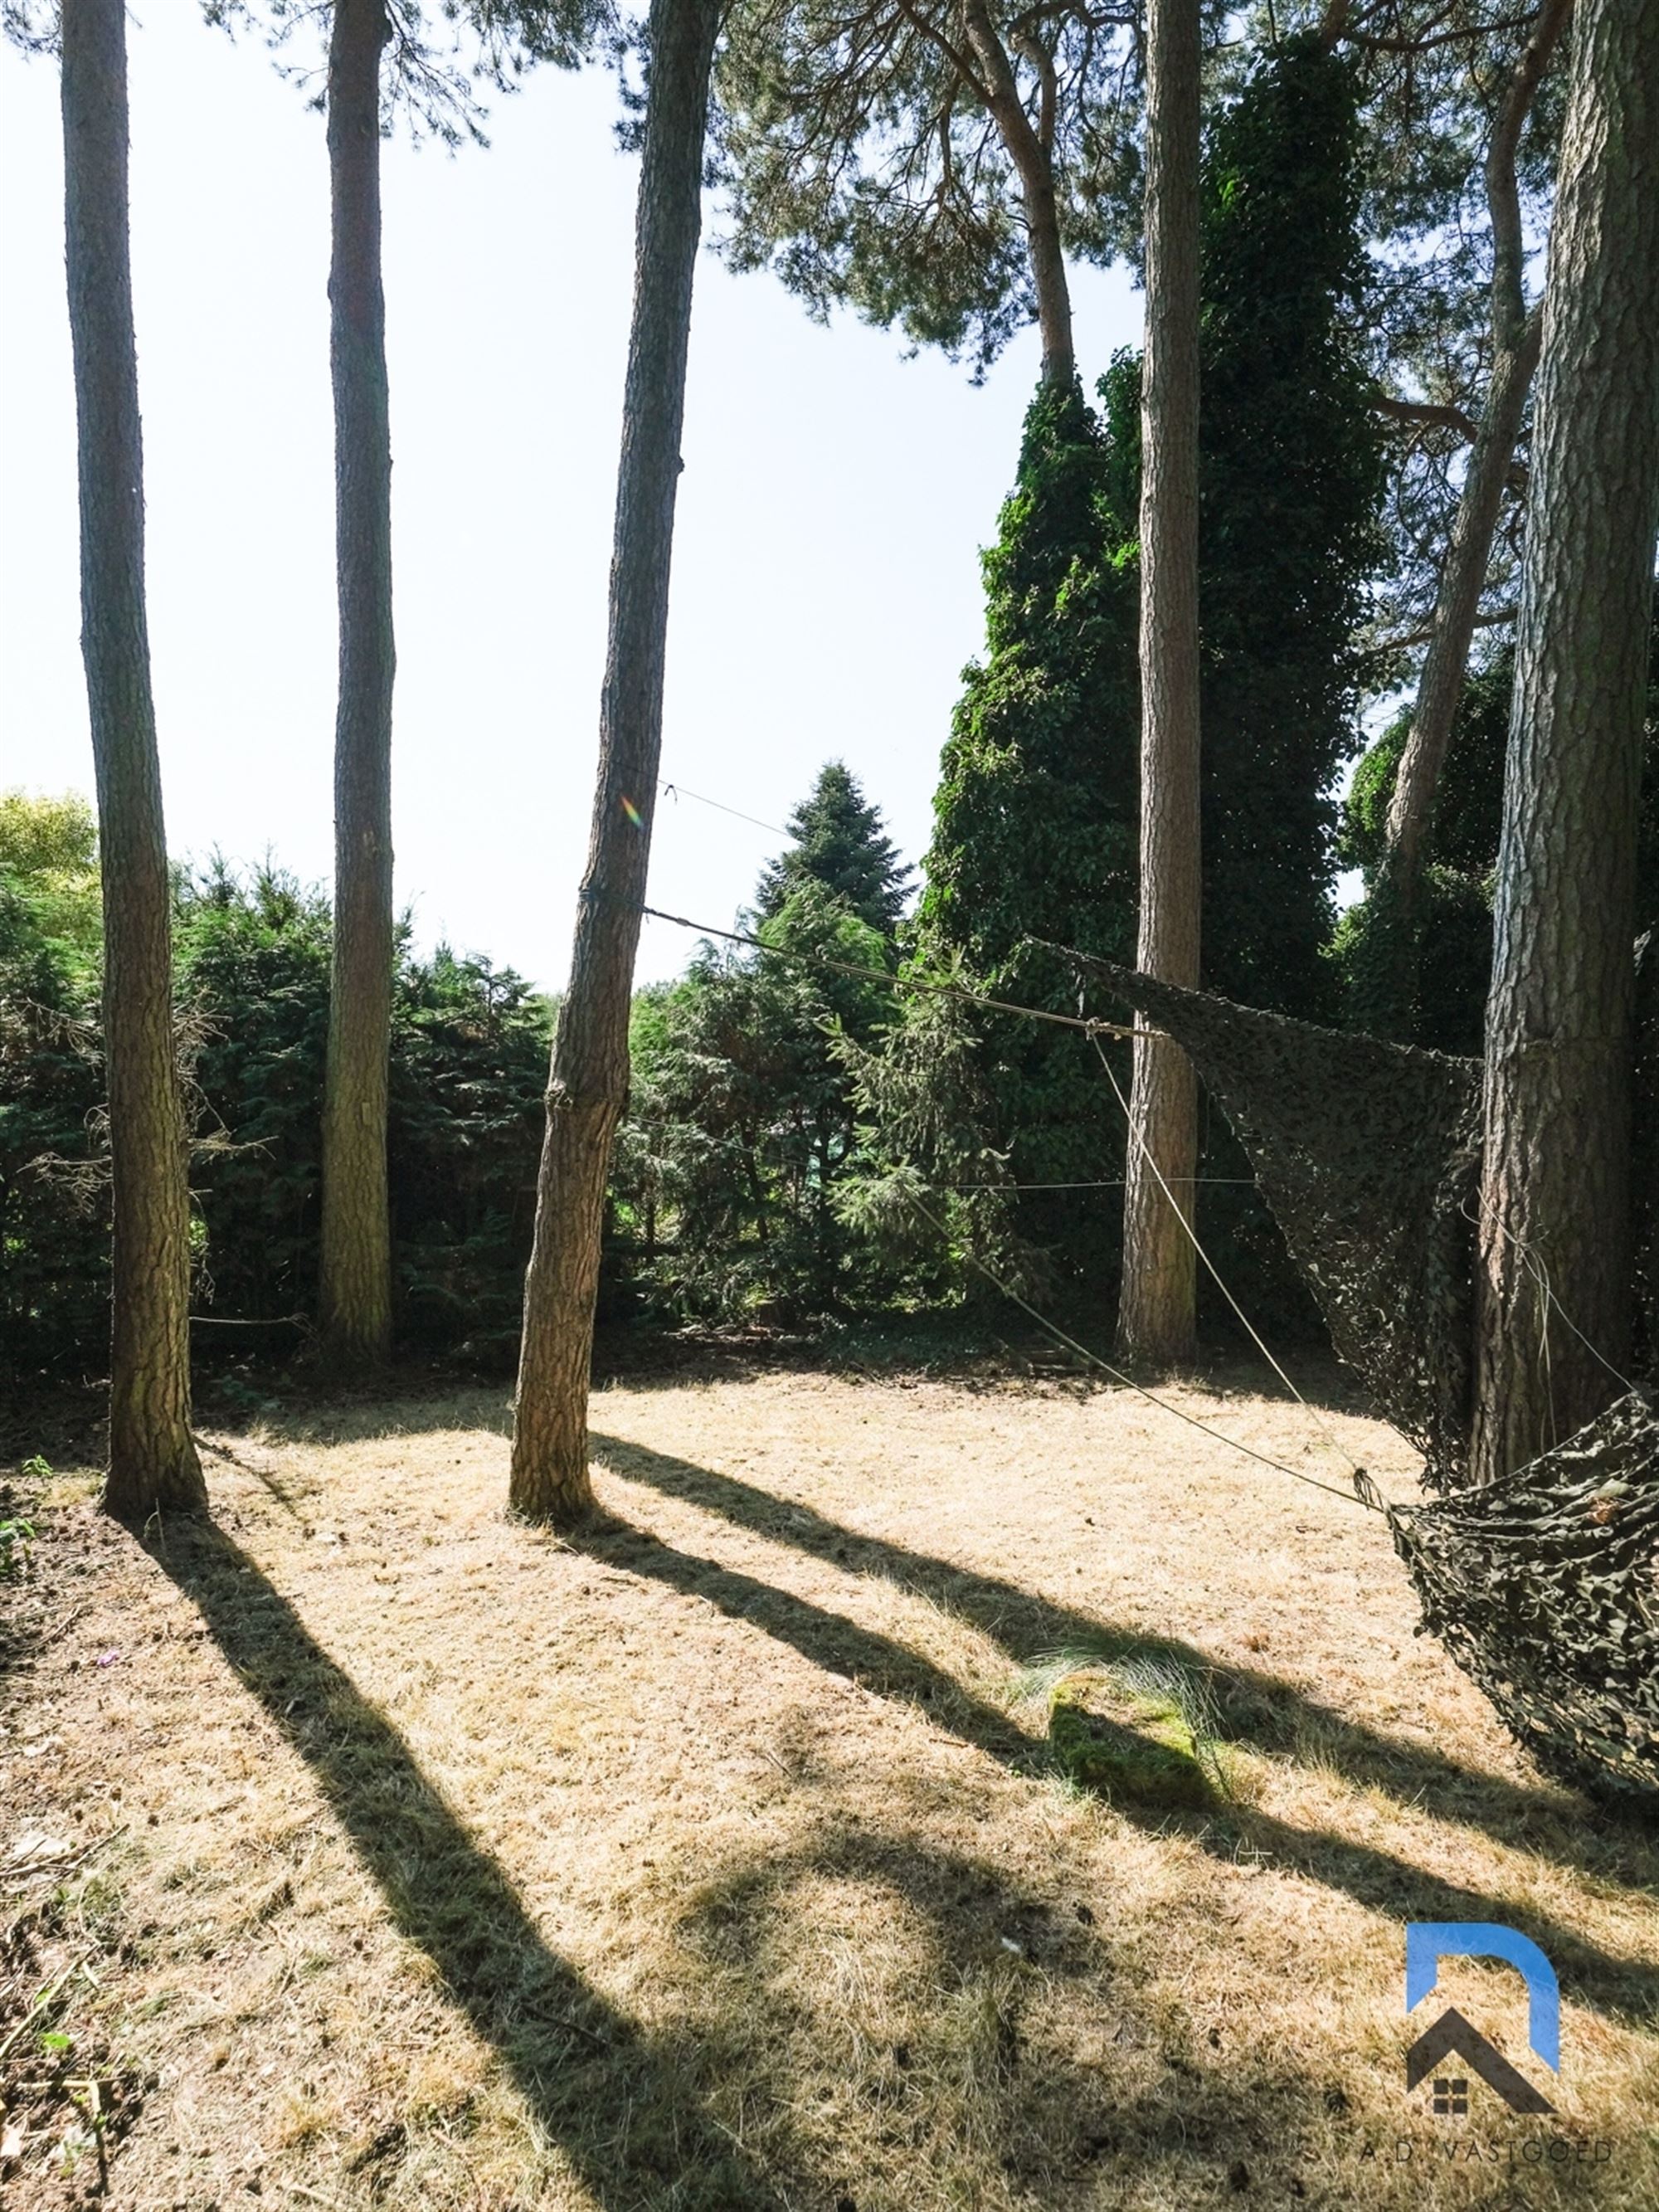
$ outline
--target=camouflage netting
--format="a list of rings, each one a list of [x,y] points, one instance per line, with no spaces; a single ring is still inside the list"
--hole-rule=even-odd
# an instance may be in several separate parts
[[[1638,1041],[1635,1090],[1633,1186],[1637,1194],[1636,1242],[1636,1278],[1642,1352],[1651,1375],[1659,1382],[1659,931],[1650,931],[1638,947],[1636,1019]]]
[[[1453,1493],[1425,1506],[1386,1508],[1393,1538],[1433,1632],[1548,1772],[1595,1794],[1638,1797],[1659,1808],[1659,1407],[1648,1390],[1634,1390],[1565,1442],[1498,1482],[1459,1490],[1467,1466],[1474,1269],[1472,1215],[1478,1167],[1479,1064],[1327,1030],[1184,990],[1073,953],[1078,969],[1152,1018],[1183,1047],[1231,1120],[1343,1358],[1364,1377],[1385,1416],[1425,1454],[1425,1483]],[[1637,1079],[1638,1293],[1646,1309],[1648,1358],[1658,1349],[1659,1177],[1659,959],[1650,945],[1642,961]]]
[[[1479,1168],[1479,1063],[1335,1031],[1156,981],[1103,962],[1071,954],[1079,969],[1155,1018],[1188,1052],[1243,1143],[1291,1255],[1317,1299],[1339,1356],[1363,1376],[1382,1414],[1423,1453],[1431,1468],[1455,1479],[1468,1453],[1473,1339],[1474,1208]]]
[[[1394,1540],[1423,1607],[1424,1626],[1437,1636],[1548,1771],[1596,1793],[1615,1790],[1659,1798],[1659,1418],[1649,1394],[1633,1391],[1563,1444],[1504,1479],[1420,1508],[1389,1510]]]

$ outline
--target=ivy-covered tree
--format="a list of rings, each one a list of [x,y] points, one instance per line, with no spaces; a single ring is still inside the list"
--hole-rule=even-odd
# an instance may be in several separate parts
[[[1212,131],[1204,175],[1200,501],[1204,975],[1213,988],[1298,1013],[1325,1012],[1338,811],[1332,787],[1352,731],[1358,669],[1352,652],[1382,477],[1377,437],[1354,332],[1362,276],[1353,86],[1347,66],[1304,40],[1263,60]],[[987,562],[988,653],[969,673],[945,755],[915,946],[926,963],[954,964],[993,994],[1074,1012],[1074,979],[1025,943],[1045,939],[1130,960],[1135,949],[1139,696],[1137,668],[1139,367],[1126,354],[1101,384],[1098,416],[1078,392],[1039,391],[1029,414],[1016,486]],[[1092,1050],[1075,1035],[995,1016],[980,1024],[985,1085],[998,1116],[991,1135],[1021,1184],[1094,1182],[1123,1174],[1122,1125]],[[1022,1231],[1079,1277],[1115,1255],[1118,1232],[1111,1194],[1030,1191],[1018,1208]],[[1241,1237],[1266,1267],[1276,1238],[1222,1200],[1223,1242]],[[1212,1145],[1210,1174],[1240,1170]]]
[[[914,953],[927,970],[958,969],[979,991],[1074,1012],[1077,985],[1068,968],[1027,940],[1075,945],[1119,960],[1133,957],[1139,737],[1137,507],[1139,490],[1139,368],[1121,356],[1101,386],[1102,413],[1090,408],[1079,388],[1040,387],[1028,412],[1014,489],[1003,507],[997,543],[986,553],[987,652],[969,670],[944,753]],[[1013,1178],[1026,1184],[1091,1182],[1121,1175],[1121,1132],[1105,1109],[1098,1061],[1077,1032],[991,1014],[976,1022],[982,1084],[996,1118],[988,1139],[1007,1154]],[[1110,1194],[1033,1193],[1020,1218],[1030,1242],[1094,1252],[1116,1250],[1118,1204]]]
[[[884,831],[878,810],[865,799],[860,785],[842,762],[827,762],[807,799],[792,813],[788,826],[794,843],[763,870],[756,902],[757,916],[764,921],[778,914],[793,893],[809,879],[822,884],[870,928],[890,939],[904,910],[913,869],[902,860]]]
[[[1359,122],[1352,69],[1308,37],[1287,43],[1261,61],[1213,128],[1206,161],[1200,422],[1204,970],[1206,986],[1244,1002],[1316,1018],[1331,1011],[1326,948],[1333,925],[1338,772],[1353,744],[1359,669],[1354,642],[1365,611],[1365,580],[1376,559],[1383,458],[1360,334],[1367,270],[1360,228]]]

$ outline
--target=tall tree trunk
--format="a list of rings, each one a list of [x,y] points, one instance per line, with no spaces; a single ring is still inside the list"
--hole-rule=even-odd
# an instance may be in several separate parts
[[[1418,893],[1434,799],[1458,708],[1499,515],[1539,354],[1541,313],[1527,311],[1524,293],[1525,244],[1516,176],[1519,137],[1549,61],[1571,12],[1573,0],[1543,0],[1525,49],[1516,64],[1493,127],[1484,167],[1494,249],[1490,311],[1494,358],[1486,401],[1470,455],[1440,580],[1434,622],[1387,822],[1387,846],[1376,894],[1389,934],[1389,975],[1379,1013],[1387,1025],[1404,1034],[1411,1028],[1416,994]]]
[[[66,265],[77,416],[82,642],[99,802],[105,941],[103,1001],[113,1191],[112,1387],[106,1507],[125,1520],[206,1509],[205,1488],[190,1430],[188,1152],[173,1025],[170,892],[147,632],[142,446],[129,255],[128,127],[125,0],[63,0],[61,76],[66,179]]]
[[[1034,33],[1024,38],[1020,47],[1037,69],[1042,87],[1039,120],[1034,127],[1026,112],[1012,66],[983,0],[968,0],[963,15],[970,48],[982,75],[991,116],[1019,178],[1042,350],[1042,379],[1049,385],[1069,386],[1076,374],[1071,299],[1060,235],[1054,172],[1054,137],[1058,94],[1053,58]]]
[[[636,229],[635,285],[625,391],[598,774],[589,853],[580,894],[569,981],[554,1041],[532,1253],[527,1275],[510,1486],[511,1506],[529,1516],[568,1523],[592,1507],[586,1416],[605,1187],[612,1138],[627,1097],[630,999],[659,769],[670,569],[711,67],[721,0],[653,0],[649,23],[649,71]]]
[[[384,0],[335,0],[328,68],[327,134],[331,191],[331,356],[334,404],[339,671],[335,756],[335,883],[331,985],[324,1120],[319,1316],[326,1355],[344,1369],[374,1365],[390,1350],[392,1280],[386,1158],[387,1091],[394,933],[390,782],[394,648],[392,601],[390,425],[381,262],[380,71],[389,27]]]
[[[1142,707],[1139,965],[1145,973],[1192,988],[1199,982],[1200,902],[1198,534],[1200,16],[1198,0],[1150,0],[1147,37],[1146,331],[1143,380],[1140,656]],[[1196,1081],[1189,1061],[1169,1039],[1141,1036],[1135,1043],[1125,1202],[1123,1279],[1117,1339],[1125,1355],[1164,1364],[1190,1359],[1195,1348],[1195,1252],[1182,1213],[1192,1218],[1197,1149]],[[1166,1199],[1153,1164],[1178,1202]]]
[[[1630,1161],[1637,816],[1659,491],[1659,0],[1580,0],[1553,234],[1498,877],[1492,988],[1488,1004],[1473,1469],[1476,1480],[1495,1478],[1594,1415],[1620,1389],[1599,1358],[1625,1364],[1632,1314]]]

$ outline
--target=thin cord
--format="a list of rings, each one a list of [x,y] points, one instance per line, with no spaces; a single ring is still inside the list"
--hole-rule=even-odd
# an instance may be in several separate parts
[[[1468,1221],[1479,1227],[1484,1212],[1492,1212],[1492,1224],[1502,1237],[1516,1246],[1525,1266],[1542,1293],[1546,1311],[1553,1307],[1569,1330],[1628,1393],[1638,1387],[1612,1363],[1573,1322],[1553,1290],[1546,1264],[1524,1239],[1519,1238],[1488,1207],[1472,1212],[1466,1200],[1461,1210]],[[1549,1358],[1547,1322],[1540,1345],[1547,1364]]]
[[[1191,1242],[1198,1255],[1256,1346],[1279,1377],[1313,1420],[1331,1449],[1345,1462],[1356,1479],[1364,1476],[1366,1471],[1346,1452],[1318,1411],[1309,1403],[1255,1328],[1216,1267],[1183,1210],[1175,1200],[1170,1186],[1133,1119],[1115,1073],[1097,1039],[1095,1047],[1130,1134]]]
[[[665,795],[691,799],[774,834],[787,838],[793,836],[794,833],[776,824],[763,821],[723,803],[690,791],[685,786],[663,781],[659,787]]]
[[[1105,1373],[1109,1377],[1212,1438],[1226,1444],[1248,1457],[1303,1483],[1369,1510],[1384,1510],[1370,1478],[1364,1477],[1365,1491],[1342,1489],[1279,1462],[1189,1414],[1140,1384],[1062,1330],[975,1255],[964,1249],[964,1257],[991,1285],[1031,1318],[1055,1340]],[[909,1200],[941,1236],[949,1240],[949,1231],[913,1193]]]
[[[718,939],[743,945],[804,966],[818,966],[881,984],[896,991],[923,992],[951,998],[994,1011],[1010,1013],[1080,1030],[1097,1042],[1103,1035],[1125,1040],[1157,1032],[1024,1006],[975,994],[956,985],[893,976],[885,972],[825,957],[793,954],[747,933],[720,929],[644,905],[642,915]],[[1354,1466],[1354,1489],[1343,1490],[1279,1462],[1187,1413],[1137,1382],[1064,1332],[969,1251],[965,1253],[969,1263],[999,1291],[1059,1342],[1115,1380],[1200,1431],[1231,1446],[1248,1457],[1305,1484],[1369,1510],[1383,1511],[1379,1493],[1364,1469]],[[912,1201],[941,1236],[950,1234],[921,1200],[913,1196]],[[1272,1362],[1294,1395],[1294,1386]]]
[[[981,1189],[1014,1192],[1038,1192],[1073,1190],[1122,1189],[1125,1186],[1124,1177],[1089,1181],[1070,1182],[992,1182],[981,1181],[964,1182],[949,1182],[931,1179],[933,1189],[969,1190]],[[1228,1185],[1255,1187],[1255,1176],[1235,1177],[1198,1176],[1176,1180],[1205,1186]]]
[[[913,977],[896,976],[881,970],[839,960],[826,955],[795,953],[768,944],[751,934],[719,928],[645,905],[640,910],[644,915],[713,938],[743,945],[802,966],[824,968],[857,978],[878,982],[894,991],[923,993],[952,998],[981,1007],[1064,1026],[1089,1034],[1125,1039],[1155,1032],[1024,1006],[976,994],[957,985]]]

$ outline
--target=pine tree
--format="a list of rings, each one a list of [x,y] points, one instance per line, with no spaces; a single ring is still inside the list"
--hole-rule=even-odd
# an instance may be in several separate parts
[[[510,1482],[512,1508],[533,1518],[572,1522],[592,1510],[586,1402],[611,1140],[627,1101],[631,981],[641,925],[659,757],[670,573],[712,67],[720,13],[717,0],[653,0],[648,27],[647,82],[636,225],[635,298],[625,386],[599,767],[588,861],[582,886],[570,976],[554,1040],[532,1258],[527,1273]]]
[[[171,977],[171,905],[146,614],[142,448],[128,227],[127,65],[124,0],[65,0],[61,20],[68,291],[78,429],[82,646],[98,794],[105,946],[103,1003],[113,1202],[111,1398],[106,1508],[124,1519],[205,1510],[206,1489],[191,1431],[189,1199],[185,1122],[177,1066]]]
[[[788,826],[795,845],[765,866],[757,894],[756,914],[762,921],[778,915],[793,893],[810,880],[822,884],[869,927],[890,939],[902,915],[914,869],[902,860],[885,831],[878,809],[866,800],[860,785],[842,762],[826,763],[808,797],[792,814]]]
[[[335,750],[335,890],[331,1012],[323,1134],[323,1200],[320,1325],[328,1354],[343,1368],[369,1368],[389,1352],[392,1332],[392,1253],[386,1148],[394,935],[391,787],[394,653],[391,531],[392,465],[380,232],[381,59],[392,30],[384,0],[335,0],[326,82],[331,200],[331,356],[335,415],[339,680]]]
[[[1638,799],[1659,492],[1659,0],[1583,0],[1577,15],[1547,282],[1551,306],[1543,342],[1495,911],[1493,976],[1487,1011],[1472,1474],[1492,1480],[1597,1413],[1621,1390],[1633,1318],[1632,1130]]]

